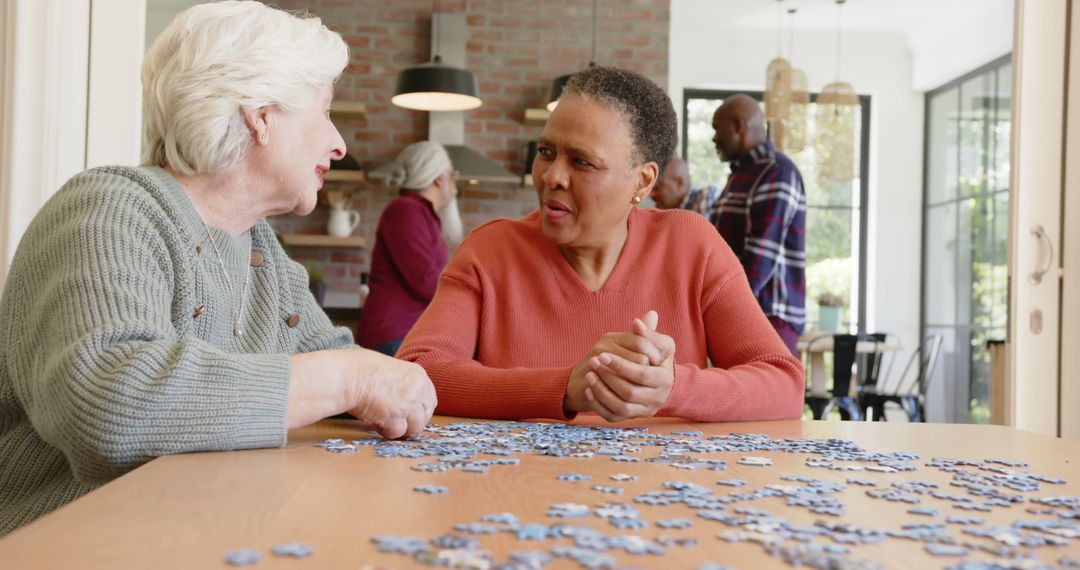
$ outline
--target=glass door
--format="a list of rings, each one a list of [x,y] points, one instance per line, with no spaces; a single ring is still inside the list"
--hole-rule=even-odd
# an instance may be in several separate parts
[[[990,360],[986,342],[1005,339],[1007,328],[1007,251],[1010,160],[1011,65],[1009,56],[927,94],[926,147],[923,228],[923,335],[941,335],[944,340],[935,373],[928,380],[927,411],[930,421],[988,423]]]

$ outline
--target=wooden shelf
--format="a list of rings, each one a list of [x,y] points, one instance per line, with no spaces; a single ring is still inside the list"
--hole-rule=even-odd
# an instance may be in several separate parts
[[[345,116],[358,116],[362,117],[366,116],[366,105],[360,102],[336,101],[331,104],[330,112],[333,114]]]
[[[353,248],[366,248],[366,239],[362,236],[337,237],[328,235],[300,234],[281,235],[281,237],[287,246],[302,247],[330,247]]]
[[[546,122],[551,112],[544,108],[527,108],[525,111],[525,115],[524,124],[530,126],[543,126]]]
[[[364,171],[358,170],[330,170],[323,174],[324,181],[329,182],[362,182],[366,181],[366,176]]]

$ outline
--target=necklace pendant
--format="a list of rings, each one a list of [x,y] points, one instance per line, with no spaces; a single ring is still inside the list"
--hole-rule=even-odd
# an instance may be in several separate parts
[[[237,325],[234,329],[234,334],[239,337],[244,335],[242,334],[244,334],[242,329],[241,329],[239,325]]]

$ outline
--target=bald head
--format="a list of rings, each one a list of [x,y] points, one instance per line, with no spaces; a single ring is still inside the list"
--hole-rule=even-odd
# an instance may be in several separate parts
[[[673,157],[664,172],[662,179],[654,185],[650,195],[659,209],[672,209],[680,207],[688,194],[691,185],[687,163],[680,158]]]
[[[726,99],[714,114],[712,123],[715,133],[713,141],[722,160],[726,162],[740,157],[765,141],[767,136],[764,117],[759,102],[746,94],[738,94]]]

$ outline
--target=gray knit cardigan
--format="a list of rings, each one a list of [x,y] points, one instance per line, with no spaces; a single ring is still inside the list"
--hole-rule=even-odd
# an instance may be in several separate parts
[[[234,288],[232,297],[205,227],[184,189],[162,168],[95,168],[74,177],[42,208],[25,233],[15,255],[0,304],[0,534],[4,534],[159,456],[177,453],[280,446],[285,443],[290,354],[353,345],[350,331],[333,327],[308,291],[306,271],[286,256],[265,219],[239,238],[212,228]],[[250,277],[242,320],[243,336],[234,336],[234,311],[250,264]]]

